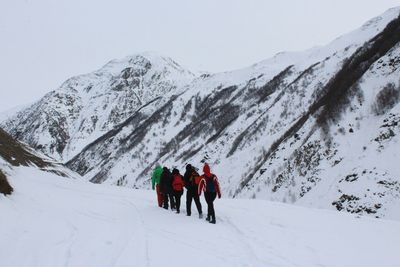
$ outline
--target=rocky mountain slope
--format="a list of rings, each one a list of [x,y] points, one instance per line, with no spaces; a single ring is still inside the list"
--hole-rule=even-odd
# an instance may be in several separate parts
[[[6,195],[11,194],[14,190],[10,183],[12,184],[12,181],[8,181],[8,176],[14,174],[16,169],[19,167],[26,167],[39,171],[49,172],[57,176],[79,179],[79,174],[73,172],[67,168],[51,159],[35,151],[27,145],[16,140],[3,130],[0,127],[0,193]]]
[[[93,109],[82,98],[68,97],[52,108],[38,113],[39,119],[29,115],[29,109],[21,112],[4,124],[7,130],[15,136],[59,158],[70,159],[66,165],[93,182],[113,184],[139,188],[148,186],[151,169],[158,163],[182,168],[188,162],[200,167],[201,163],[207,161],[219,176],[225,196],[262,198],[383,217],[397,218],[395,211],[400,205],[400,170],[397,165],[399,146],[398,138],[400,118],[400,8],[394,8],[364,24],[361,28],[337,39],[325,47],[314,48],[304,52],[284,53],[241,70],[195,77],[190,73],[179,68],[180,86],[170,80],[163,93],[152,95],[136,104],[128,105],[120,98],[91,98]],[[115,96],[113,83],[87,89],[87,83],[78,80],[68,91],[65,84],[51,95],[63,92],[84,92],[94,90]],[[105,77],[125,77],[124,68],[116,64],[114,68],[104,68],[98,79]],[[101,109],[102,105],[125,108],[119,110],[117,119],[109,119],[112,113],[109,108]],[[63,132],[60,125],[74,125],[75,134]],[[136,87],[122,86],[125,95],[134,94]],[[104,113],[99,125],[91,120],[93,114],[99,118]],[[106,74],[110,69],[115,69],[112,75]],[[52,124],[54,113],[58,119]],[[23,118],[28,118],[32,123],[26,123]],[[47,103],[46,96],[40,103]],[[53,139],[48,145],[49,135]],[[75,127],[81,124],[89,126]],[[165,82],[163,77],[158,82]]]
[[[17,113],[3,123],[3,127],[16,138],[29,144],[34,148],[58,160],[66,160],[80,152],[82,148],[91,142],[131,116],[138,108],[157,97],[176,91],[193,78],[194,74],[184,69],[171,59],[148,52],[142,54],[111,61],[95,72],[74,77],[66,81],[57,89],[47,94],[39,101]]]

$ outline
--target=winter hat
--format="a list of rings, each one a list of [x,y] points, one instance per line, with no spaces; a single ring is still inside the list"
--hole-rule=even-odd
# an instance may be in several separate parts
[[[172,172],[172,174],[179,174],[179,170],[175,168],[174,168]]]
[[[206,176],[211,176],[211,173],[209,165],[206,163],[205,164],[203,168],[203,171]]]
[[[187,172],[188,171],[192,169],[192,165],[191,164],[187,164],[186,167]]]

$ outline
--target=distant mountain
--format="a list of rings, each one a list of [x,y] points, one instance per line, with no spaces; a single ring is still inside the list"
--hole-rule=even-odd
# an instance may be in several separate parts
[[[395,163],[399,161],[400,104],[400,8],[394,8],[364,24],[361,28],[338,38],[328,45],[301,52],[282,53],[244,69],[224,73],[206,74],[197,77],[174,64],[167,64],[161,59],[150,65],[170,70],[172,65],[177,66],[172,75],[150,80],[147,87],[125,85],[137,83],[124,80],[126,65],[117,62],[83,78],[92,81],[98,72],[98,81],[118,80],[85,89],[88,83],[67,81],[59,90],[50,93],[57,104],[49,104],[35,114],[41,105],[37,105],[21,112],[3,124],[12,135],[58,158],[69,159],[67,166],[93,182],[136,187],[148,187],[151,170],[157,163],[182,168],[189,162],[199,167],[207,160],[220,179],[225,196],[261,198],[381,217],[395,218],[395,209],[400,206],[400,170]],[[169,84],[162,90],[129,106],[115,91],[115,84],[122,84],[124,96],[137,94],[138,88],[143,88],[142,95],[149,94],[154,82]],[[90,93],[91,97],[61,97],[74,91]],[[117,109],[118,116],[112,116],[111,109]],[[48,95],[38,103],[47,103]]]
[[[4,128],[16,138],[29,144],[36,149],[58,160],[66,160],[80,152],[82,148],[130,117],[138,108],[157,97],[164,96],[176,91],[193,78],[194,74],[184,69],[171,59],[148,52],[118,60],[111,61],[95,72],[74,77],[63,83],[60,88],[47,94],[39,101],[17,113],[3,123]]]

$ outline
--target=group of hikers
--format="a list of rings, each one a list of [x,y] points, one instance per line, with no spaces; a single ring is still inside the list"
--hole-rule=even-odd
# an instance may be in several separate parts
[[[183,176],[182,176],[177,168],[173,168],[172,172],[166,167],[156,166],[152,175],[152,189],[157,191],[158,206],[168,210],[170,204],[171,210],[176,210],[176,213],[180,214],[181,198],[186,187],[186,215],[191,217],[191,209],[192,201],[194,200],[200,218],[203,218],[202,207],[200,200],[201,193],[204,192],[205,199],[208,206],[208,208],[206,220],[214,224],[216,223],[216,219],[214,207],[214,201],[216,197],[221,198],[221,191],[217,176],[212,173],[208,164],[205,162],[203,169],[203,175],[199,175],[196,168],[190,164],[186,164],[186,170]]]

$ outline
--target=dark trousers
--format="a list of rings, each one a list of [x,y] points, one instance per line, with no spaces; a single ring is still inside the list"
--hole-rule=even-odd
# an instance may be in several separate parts
[[[193,188],[189,188],[187,191],[186,196],[186,206],[187,214],[190,215],[191,215],[191,207],[192,201],[193,199],[195,203],[199,214],[202,214],[202,207],[201,205],[199,196],[197,192],[197,189]]]
[[[183,193],[183,191],[174,191],[173,196],[174,194],[174,198],[176,209],[178,213],[180,212],[181,198],[181,197]]]
[[[174,197],[172,192],[165,192],[167,193],[163,193],[164,206],[163,204],[164,209],[168,209],[168,202],[170,202],[171,209],[175,209],[175,204]]]
[[[206,202],[207,202],[208,208],[207,218],[211,219],[209,220],[215,222],[215,214],[214,205],[213,203],[216,198],[216,192],[205,192],[204,194]]]

